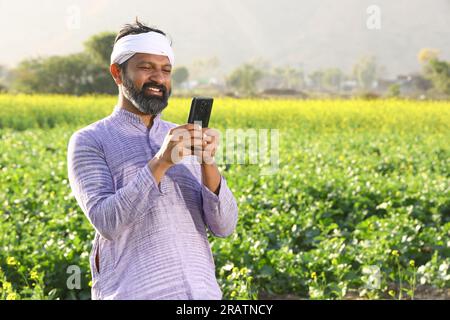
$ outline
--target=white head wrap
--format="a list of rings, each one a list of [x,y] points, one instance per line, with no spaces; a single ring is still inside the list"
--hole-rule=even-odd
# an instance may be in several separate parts
[[[111,64],[117,63],[120,64],[128,60],[136,53],[144,53],[167,56],[173,68],[174,65],[174,54],[169,41],[166,36],[157,32],[150,31],[145,33],[128,35],[121,38],[115,43],[111,57]]]

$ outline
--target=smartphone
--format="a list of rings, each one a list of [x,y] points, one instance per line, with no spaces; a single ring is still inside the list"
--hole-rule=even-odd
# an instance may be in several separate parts
[[[213,98],[205,97],[194,97],[192,100],[190,111],[188,119],[188,123],[194,123],[201,122],[200,124],[203,128],[207,128],[208,126],[213,104]]]

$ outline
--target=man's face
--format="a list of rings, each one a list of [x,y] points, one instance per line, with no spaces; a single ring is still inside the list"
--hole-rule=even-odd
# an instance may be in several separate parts
[[[168,57],[160,55],[137,53],[129,60],[124,72],[122,72],[122,87],[124,96],[140,111],[145,114],[156,115],[160,113],[168,104],[168,99],[171,93],[171,66]]]

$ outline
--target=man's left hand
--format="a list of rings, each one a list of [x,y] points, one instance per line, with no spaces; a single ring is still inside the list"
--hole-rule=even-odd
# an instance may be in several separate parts
[[[202,134],[201,141],[202,142],[201,146],[197,145],[193,145],[193,154],[197,156],[197,160],[203,165],[210,165],[215,163],[214,157],[218,148],[220,140],[220,135],[219,131],[211,128],[202,128],[202,131],[198,130],[198,132],[194,132],[194,136]]]

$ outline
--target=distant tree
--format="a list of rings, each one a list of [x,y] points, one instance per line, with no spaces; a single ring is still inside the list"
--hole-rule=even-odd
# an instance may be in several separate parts
[[[420,74],[412,74],[411,77],[411,85],[412,85],[414,89],[419,91],[424,92],[428,90],[433,87],[433,85],[431,81],[422,75]]]
[[[354,66],[353,69],[353,74],[356,79],[361,87],[366,90],[370,89],[374,81],[377,77],[377,64],[375,58],[371,56],[361,58]]]
[[[257,82],[261,79],[263,75],[262,71],[250,64],[245,64],[234,70],[228,77],[227,80],[227,84],[231,87],[245,94],[254,94],[256,90],[256,86]]]
[[[439,50],[435,49],[427,48],[422,48],[419,52],[417,57],[420,63],[424,64],[431,60],[432,59],[437,59],[439,55]]]
[[[324,77],[324,72],[320,70],[316,70],[308,76],[311,81],[312,85],[312,87],[319,90],[323,89]]]
[[[339,69],[335,68],[331,68],[324,71],[323,78],[323,82],[324,86],[328,89],[340,91],[341,84],[344,78],[344,76],[343,72]]]
[[[281,81],[280,86],[284,89],[293,89],[295,90],[300,88],[304,83],[304,74],[302,70],[297,69],[287,66],[285,67],[281,67],[275,68],[274,73],[275,75],[279,77]]]
[[[400,85],[398,84],[393,84],[389,86],[388,91],[388,96],[391,97],[399,97],[400,95]]]
[[[189,68],[191,78],[193,78],[197,80],[205,80],[209,79],[209,78],[217,75],[217,71],[220,65],[220,60],[216,57],[210,57],[212,58],[195,60]]]
[[[6,83],[8,80],[9,73],[6,67],[0,65],[0,93],[5,92],[7,91],[7,87]]]
[[[102,65],[103,65],[109,69],[110,62],[110,58],[112,51],[116,34],[112,32],[103,32],[92,36],[84,43],[85,51],[93,57],[94,61]]]
[[[425,76],[432,82],[435,89],[439,92],[446,95],[450,95],[450,63],[446,61],[442,61],[435,58],[431,58],[425,68]]]
[[[13,91],[30,93],[40,92],[45,93],[55,93],[80,95],[84,94],[97,93],[113,94],[117,92],[117,87],[112,78],[109,71],[110,57],[112,50],[115,37],[115,34],[110,32],[103,32],[90,37],[84,44],[85,48],[84,52],[63,56],[54,56],[46,58],[28,59],[21,62],[12,72],[12,87]]]
[[[1,65],[0,66],[0,79],[2,79],[6,76],[7,72],[7,70],[5,66]]]
[[[89,55],[85,53],[78,53],[65,56],[56,56],[45,58],[25,60],[21,62],[13,72],[13,82],[12,86],[15,91],[29,93],[34,93],[38,92],[45,93],[74,94],[79,95],[93,93],[116,93],[117,89],[109,74],[105,73],[104,67],[98,64],[92,62]]]
[[[44,58],[37,58],[35,59],[26,59],[21,61],[16,68],[12,70],[13,77],[12,90],[19,92],[27,93],[46,92],[44,91],[40,91],[45,89],[45,74],[43,64]]]
[[[117,88],[110,74],[109,68],[110,66],[110,58],[113,48],[114,42],[116,35],[114,32],[104,32],[91,36],[84,44],[85,52],[88,56],[92,57],[92,61],[88,62],[89,66],[88,69],[93,72],[97,73],[91,75],[93,80],[91,84],[93,90],[99,93],[117,93]]]
[[[187,68],[183,66],[182,66],[174,69],[172,73],[172,79],[175,85],[180,85],[188,80],[189,76],[189,72]]]

